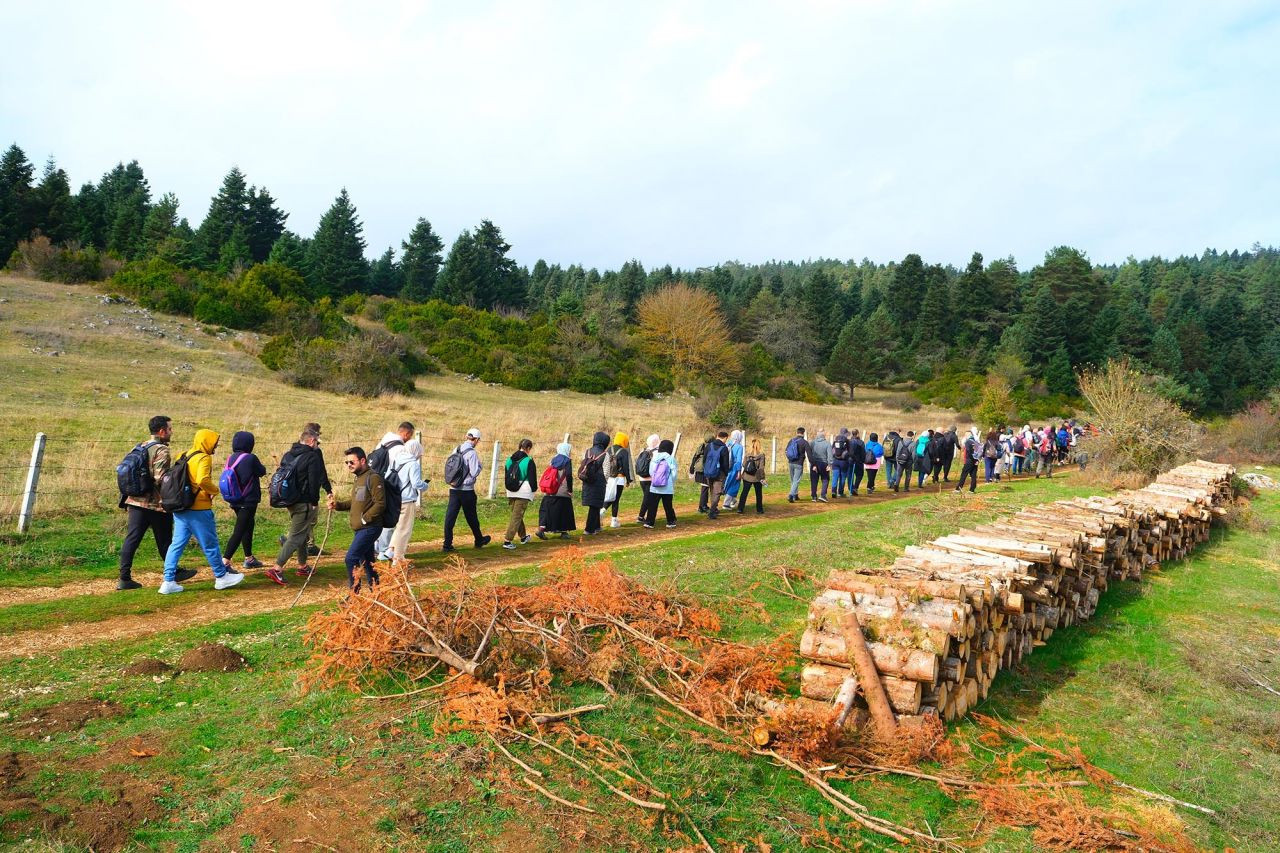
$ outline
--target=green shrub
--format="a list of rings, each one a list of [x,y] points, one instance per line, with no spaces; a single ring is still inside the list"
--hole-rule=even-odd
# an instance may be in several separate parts
[[[120,267],[119,261],[101,254],[93,248],[82,249],[74,243],[55,247],[48,237],[38,234],[29,241],[21,241],[8,260],[7,268],[21,274],[42,280],[66,283],[79,283],[103,280]]]
[[[147,261],[126,263],[108,282],[108,286],[135,297],[144,307],[169,313],[192,315],[199,297],[201,283],[216,282],[218,277],[209,274],[180,268],[168,262],[154,258]]]

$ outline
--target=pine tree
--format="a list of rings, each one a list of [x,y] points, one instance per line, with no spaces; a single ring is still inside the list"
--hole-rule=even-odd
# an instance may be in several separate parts
[[[308,257],[310,241],[302,239],[292,232],[285,230],[273,246],[267,264],[276,264],[287,268],[298,274],[304,284],[302,288],[298,289],[296,294],[309,300],[315,296],[315,288],[313,275]]]
[[[484,307],[504,306],[510,308],[522,308],[527,300],[527,275],[507,254],[512,247],[505,240],[499,228],[486,218],[475,231],[475,244],[485,269],[485,284],[482,291],[483,297],[480,304]]]
[[[251,265],[251,252],[248,240],[246,227],[238,222],[232,229],[229,238],[222,244],[216,266],[218,271],[224,274],[232,274],[242,271]]]
[[[1029,337],[1033,344],[1033,349],[1029,354],[1029,364],[1043,369],[1059,346],[1065,343],[1064,326],[1058,305],[1048,284],[1043,282],[1037,289],[1032,301],[1031,314],[1028,320]]]
[[[895,374],[899,368],[896,338],[887,304],[882,302],[864,323],[864,335],[865,339],[862,360],[864,381],[878,385],[882,384]]]
[[[920,304],[926,290],[925,269],[921,258],[918,254],[912,253],[907,255],[894,271],[893,283],[886,299],[894,333],[904,341],[909,341],[914,335],[913,324],[918,313]]]
[[[35,187],[31,194],[33,228],[38,229],[56,245],[75,238],[74,203],[70,191],[69,179],[66,172],[57,166],[52,156],[46,163],[40,183]]]
[[[862,376],[862,360],[864,331],[861,319],[855,315],[849,319],[840,332],[835,345],[830,354],[824,372],[828,381],[844,384],[848,387],[849,399],[853,399],[855,385]]]
[[[1168,377],[1176,379],[1182,372],[1183,367],[1181,350],[1174,330],[1166,325],[1162,325],[1156,332],[1153,339],[1149,358],[1149,362],[1153,368]]]
[[[915,325],[914,347],[918,349],[924,344],[945,346],[951,340],[949,284],[944,268],[939,265],[932,265],[926,271],[926,289]]]
[[[218,192],[211,200],[208,212],[196,232],[197,244],[207,267],[212,268],[221,258],[223,245],[229,240],[236,225],[247,226],[249,194],[245,175],[234,165],[224,178]]]
[[[618,297],[628,318],[634,318],[634,310],[639,300],[645,292],[646,274],[643,266],[638,260],[632,259],[622,265],[617,278],[617,287]]]
[[[1069,355],[1065,344],[1060,344],[1053,353],[1048,363],[1045,377],[1046,385],[1050,393],[1071,396],[1075,395],[1077,391],[1076,383]]]
[[[393,296],[400,294],[404,285],[404,279],[402,265],[395,260],[393,247],[388,247],[384,253],[371,265],[369,279],[369,292],[376,295]]]
[[[161,244],[173,235],[178,225],[178,215],[179,201],[173,193],[165,193],[150,210],[144,222],[142,233],[142,251],[145,256],[155,255]]]
[[[0,267],[7,261],[19,242],[29,238],[33,225],[30,206],[34,168],[21,148],[13,143],[0,158]]]
[[[402,242],[402,255],[401,266],[404,282],[400,297],[415,302],[424,302],[432,297],[442,262],[443,243],[426,218],[419,218],[406,241]]]
[[[319,294],[340,297],[367,290],[369,269],[364,254],[366,245],[362,235],[363,228],[356,211],[344,187],[333,204],[320,220],[310,247],[309,260],[314,278],[314,287]]]
[[[841,328],[840,293],[834,278],[824,269],[818,267],[805,281],[801,290],[801,298],[805,313],[817,338],[817,346],[820,357],[824,361],[833,348]]]
[[[455,240],[437,278],[434,293],[435,298],[456,305],[469,305],[480,307],[480,295],[479,290],[484,273],[483,267],[476,250],[474,237],[469,230],[463,230]]]
[[[952,301],[960,325],[955,337],[963,347],[972,347],[982,343],[993,345],[997,342],[1004,326],[1001,319],[1007,315],[996,291],[995,282],[984,268],[982,253],[974,252],[965,271],[957,281]]]
[[[275,200],[264,186],[263,188],[250,188],[243,221],[246,228],[246,237],[250,255],[254,263],[262,263],[267,259],[276,241],[283,233],[288,214],[276,207]]]

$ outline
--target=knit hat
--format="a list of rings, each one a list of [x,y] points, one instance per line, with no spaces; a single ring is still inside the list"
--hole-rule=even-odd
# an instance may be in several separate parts
[[[613,443],[618,446],[625,448],[629,448],[629,438],[627,434],[622,432],[619,432],[615,435]]]

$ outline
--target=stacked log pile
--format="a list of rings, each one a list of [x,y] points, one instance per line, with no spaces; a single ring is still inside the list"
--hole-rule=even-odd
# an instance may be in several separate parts
[[[986,695],[998,670],[1010,667],[1049,639],[1055,630],[1091,617],[1110,581],[1136,578],[1162,561],[1181,558],[1207,537],[1213,517],[1224,514],[1232,498],[1232,466],[1196,461],[1170,471],[1145,488],[1104,497],[1076,498],[1025,508],[1014,515],[910,547],[889,567],[833,571],[812,604],[799,652],[807,662],[802,672],[802,696],[831,703],[853,676],[850,653],[840,627],[840,615],[851,608],[860,623],[889,701],[897,715],[939,714],[948,721],[963,715]]]

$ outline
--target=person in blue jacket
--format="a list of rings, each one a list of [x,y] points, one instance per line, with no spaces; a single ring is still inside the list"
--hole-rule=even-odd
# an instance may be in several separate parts
[[[724,506],[725,511],[736,508],[741,482],[741,476],[744,454],[744,434],[742,430],[733,430],[729,438],[728,447],[730,455],[730,465],[725,484],[725,493],[728,497]]]
[[[878,434],[872,431],[865,445],[866,451],[865,460],[874,460],[874,462],[864,462],[867,486],[867,495],[875,493],[875,483],[877,474],[881,466],[884,455],[884,448],[878,440]]]

